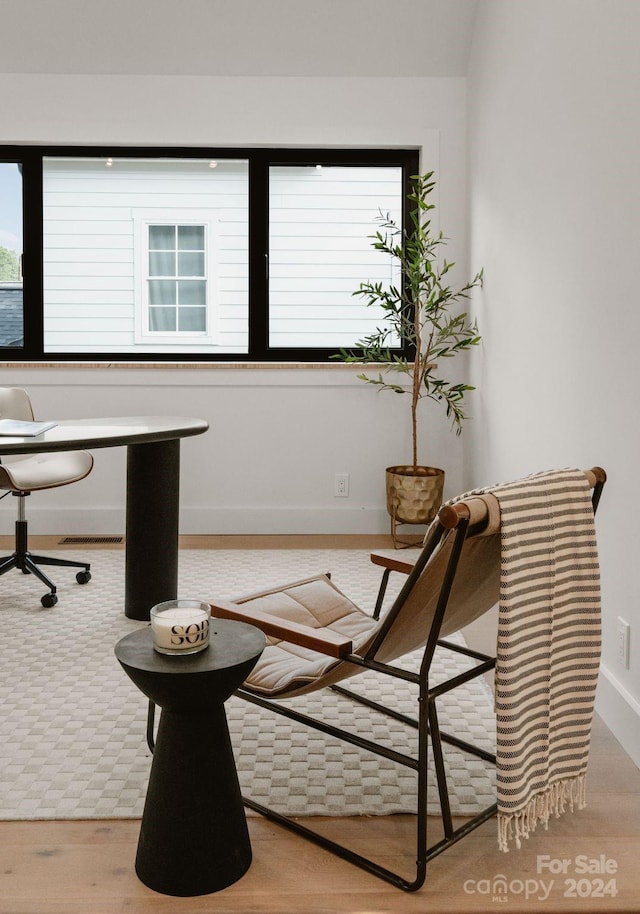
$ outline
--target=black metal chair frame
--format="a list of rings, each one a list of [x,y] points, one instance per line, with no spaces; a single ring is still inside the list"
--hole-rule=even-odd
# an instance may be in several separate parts
[[[435,701],[447,692],[495,668],[495,658],[439,638],[439,634],[469,522],[464,520],[456,530],[455,539],[442,585],[437,606],[418,673],[375,661],[374,657],[405,599],[445,532],[445,528],[437,524],[428,547],[424,549],[398,597],[386,616],[377,638],[365,655],[349,654],[344,659],[361,667],[404,680],[417,686],[418,713],[416,718],[401,714],[339,685],[329,687],[338,693],[416,729],[418,733],[418,749],[415,757],[394,750],[363,737],[282,706],[275,700],[264,699],[241,688],[235,693],[246,700],[392,761],[417,772],[416,868],[414,877],[409,879],[342,845],[321,835],[294,819],[276,812],[245,796],[244,801],[246,806],[312,841],[342,858],[405,891],[416,891],[424,884],[428,862],[495,814],[497,806],[493,804],[457,828],[454,827],[447,786],[442,744],[447,743],[495,765],[495,755],[440,729]],[[478,661],[474,667],[433,687],[429,686],[429,673],[436,646],[464,654]],[[427,846],[427,756],[430,736],[431,740],[444,833],[443,838]],[[382,601],[379,597],[375,609],[379,616]],[[381,586],[386,586],[387,574]]]

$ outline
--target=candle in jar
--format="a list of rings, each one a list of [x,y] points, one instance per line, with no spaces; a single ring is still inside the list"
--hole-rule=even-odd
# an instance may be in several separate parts
[[[199,651],[207,647],[209,642],[209,625],[210,607],[206,604],[193,600],[175,600],[154,606],[151,611],[151,623],[154,647],[159,653],[180,654],[187,654]]]

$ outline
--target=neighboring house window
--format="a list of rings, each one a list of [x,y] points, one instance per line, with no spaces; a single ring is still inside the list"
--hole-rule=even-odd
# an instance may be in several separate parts
[[[167,213],[161,221],[157,214],[153,215],[134,213],[138,242],[134,256],[136,261],[138,298],[136,340],[142,343],[213,343],[216,320],[214,295],[215,279],[209,276],[215,261],[214,241],[215,237],[214,218],[198,222],[190,221],[185,213]]]
[[[205,233],[205,225],[179,224],[175,225],[155,224],[148,226],[149,267],[148,274],[148,301],[149,331],[163,333],[205,333],[207,326],[207,291]]]
[[[406,202],[411,176],[420,171],[416,150],[266,149],[180,149],[61,147],[5,147],[4,161],[20,161],[24,192],[25,260],[25,335],[10,358],[40,360],[136,360],[325,361],[340,348],[356,349],[359,342],[385,322],[385,314],[353,294],[363,281],[394,285],[402,281],[388,256],[372,248],[380,212],[409,227]]]

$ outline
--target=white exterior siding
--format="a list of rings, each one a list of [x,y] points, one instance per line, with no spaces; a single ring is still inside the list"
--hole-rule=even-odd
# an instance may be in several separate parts
[[[363,298],[352,296],[362,281],[398,281],[388,257],[373,249],[370,236],[377,230],[376,216],[381,211],[400,223],[402,214],[402,177],[400,168],[278,167],[270,169],[270,345],[283,348],[353,346],[381,323],[382,311],[367,307]]]
[[[194,352],[194,345],[183,346],[179,340],[152,339],[147,343],[136,342],[136,311],[140,306],[141,285],[136,280],[147,254],[136,243],[136,218],[139,211],[150,217],[155,210],[163,220],[173,210],[177,215],[188,210],[194,220],[216,218],[216,250],[209,252],[216,269],[210,280],[215,286],[215,343],[207,340],[197,346],[198,351],[246,352],[248,300],[247,239],[247,190],[246,163],[229,161],[212,170],[206,161],[136,161],[115,159],[111,168],[103,160],[47,160],[44,173],[44,255],[45,343],[47,351],[136,351]]]

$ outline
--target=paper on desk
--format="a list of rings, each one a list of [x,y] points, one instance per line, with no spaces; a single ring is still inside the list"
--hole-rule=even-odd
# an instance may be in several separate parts
[[[43,422],[9,419],[0,419],[0,435],[4,436],[27,437],[36,436],[56,426],[57,422]]]

